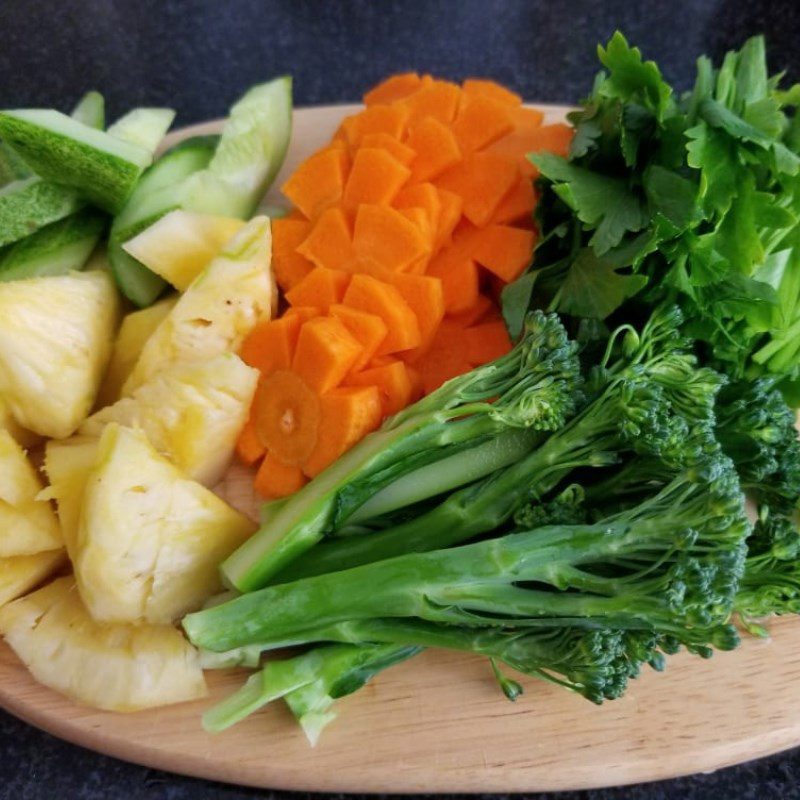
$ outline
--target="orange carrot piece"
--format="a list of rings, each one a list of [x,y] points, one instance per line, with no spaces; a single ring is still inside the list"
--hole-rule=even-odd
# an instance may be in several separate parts
[[[301,163],[281,188],[285,196],[309,218],[314,218],[326,208],[340,200],[346,180],[347,155],[343,150],[335,147],[328,147],[311,156]]]
[[[396,288],[416,316],[419,327],[421,341],[417,348],[409,352],[412,360],[422,355],[428,348],[444,316],[445,310],[445,301],[443,291],[442,282],[435,277],[388,272],[384,274],[385,280]]]
[[[428,275],[437,278],[441,281],[445,309],[447,314],[457,314],[472,308],[478,300],[479,294],[479,276],[478,267],[473,259],[454,248],[449,248],[442,251],[429,265]]]
[[[411,182],[423,182],[432,180],[459,162],[461,158],[461,152],[454,134],[451,129],[436,118],[428,117],[420,122],[410,133],[405,143],[417,154],[411,164],[412,173]]]
[[[424,238],[427,243],[424,255],[429,255],[433,245],[433,238],[435,234],[435,228],[431,227],[429,214],[425,208],[417,206],[412,206],[398,209],[403,216],[411,222]]]
[[[497,320],[479,324],[466,329],[464,333],[464,343],[467,360],[474,366],[482,365],[498,358],[511,350],[512,344],[503,320]]]
[[[469,155],[439,178],[437,185],[461,196],[463,201],[463,214],[474,224],[480,226],[487,224],[503,198],[513,186],[518,176],[518,165],[512,161],[492,153],[482,151]]]
[[[347,211],[354,212],[361,203],[389,205],[409,178],[411,173],[409,169],[385,150],[373,148],[361,148],[356,152],[343,196],[343,206]]]
[[[420,371],[416,367],[406,364],[406,369],[411,385],[411,395],[409,404],[418,401],[424,394],[424,387],[422,375]]]
[[[363,102],[367,106],[390,103],[403,98],[420,88],[422,80],[417,72],[408,72],[391,76],[374,87],[363,95]]]
[[[321,394],[337,386],[352,368],[362,351],[362,347],[338,318],[331,317],[320,317],[304,323],[299,334],[291,369],[314,391]]]
[[[481,231],[478,242],[473,254],[476,261],[508,284],[517,278],[531,262],[535,240],[534,231],[503,225],[491,225]]]
[[[343,305],[332,305],[329,310],[330,315],[340,320],[345,327],[360,344],[362,351],[350,371],[357,371],[364,368],[371,360],[386,337],[388,330],[386,322],[380,316]]]
[[[448,124],[452,122],[457,111],[461,94],[460,87],[452,82],[441,80],[432,80],[429,85],[424,84],[415,91],[398,101],[393,105],[407,108],[409,112],[408,127],[412,128],[416,123],[428,118],[435,118],[443,123]]]
[[[493,223],[502,224],[513,223],[522,221],[526,223],[532,222],[532,213],[536,204],[536,197],[532,181],[524,175],[520,175],[516,183],[504,197],[495,211],[492,218]]]
[[[342,123],[341,128],[350,146],[357,147],[361,145],[362,138],[368,134],[385,133],[396,139],[400,139],[404,133],[410,116],[410,109],[396,102],[392,105],[373,105],[354,115],[347,117]]]
[[[405,218],[401,212],[385,206],[363,204],[357,210],[353,242],[357,258],[364,263],[371,264],[389,269],[402,269],[430,251],[430,243],[411,221]]]
[[[443,247],[450,243],[453,232],[461,219],[463,202],[460,196],[452,192],[437,187],[441,208],[439,225],[434,244],[434,254]]]
[[[270,452],[265,457],[254,479],[254,488],[261,496],[267,499],[276,499],[290,495],[302,488],[307,481],[300,467],[283,462]]]
[[[406,186],[397,194],[393,204],[395,208],[402,209],[415,207],[424,209],[428,219],[428,226],[433,238],[438,234],[442,203],[437,188],[431,183],[426,182]]]
[[[252,421],[248,420],[239,435],[236,445],[236,453],[241,462],[248,466],[252,466],[258,462],[265,454],[265,449],[258,438]]]
[[[273,252],[272,265],[278,285],[285,291],[301,280],[313,268],[313,264],[295,250],[308,235],[311,229],[311,223],[304,219],[300,219],[290,216],[272,221],[272,238]]]
[[[310,306],[306,307],[300,306],[293,306],[288,308],[287,308],[282,317],[282,319],[291,318],[296,318],[300,320],[301,325],[310,320],[322,316],[323,312],[321,308]]]
[[[457,314],[447,316],[445,320],[464,327],[468,327],[475,324],[483,319],[489,312],[495,308],[495,303],[486,295],[481,293],[474,304],[469,308]]]
[[[340,387],[320,396],[321,416],[320,432],[316,446],[310,456],[303,464],[303,471],[310,477],[314,477],[337,459],[365,436],[379,426],[381,419],[381,404],[379,391],[376,386]]]
[[[522,120],[518,119],[513,131],[488,147],[486,151],[514,160],[519,166],[522,173],[529,178],[537,177],[538,172],[535,167],[526,157],[529,152],[551,151],[561,155],[567,155],[573,131],[572,127],[560,124],[541,126],[542,114],[534,109],[522,108],[515,113],[518,117],[522,114]]]
[[[287,301],[291,306],[316,307],[326,311],[330,305],[341,302],[345,294],[351,275],[343,271],[317,267],[285,295]]]
[[[260,382],[255,394],[251,416],[259,441],[274,456],[287,464],[298,465],[308,457],[316,445],[320,420],[320,406],[318,397],[295,372],[281,370],[264,377]]]
[[[415,157],[415,152],[409,147],[402,143],[397,139],[384,132],[364,134],[359,144],[361,148],[375,148],[385,150],[397,160],[405,166],[409,166]]]
[[[510,106],[519,106],[522,102],[521,96],[501,85],[491,80],[483,79],[468,79],[463,82],[462,88],[463,92],[469,96],[479,96],[486,97]]]
[[[427,355],[414,365],[418,369],[421,376],[425,394],[429,394],[448,380],[469,371],[472,367],[466,357],[464,345],[464,327],[446,321],[441,324]]]
[[[539,127],[532,136],[531,149],[532,152],[546,151],[551,152],[564,157],[568,155],[571,142],[574,134],[574,130],[571,126],[560,123]]]
[[[509,133],[513,128],[512,115],[507,105],[490,97],[482,95],[476,95],[465,99],[452,127],[462,153],[466,154],[484,148]]]
[[[318,267],[322,267],[330,269],[354,269],[355,255],[352,243],[352,234],[346,217],[341,208],[333,207],[323,212],[317,220],[308,236],[297,248],[297,252]]]
[[[274,371],[289,369],[291,364],[302,321],[298,315],[259,322],[244,341],[240,351],[241,358],[249,365],[257,369],[263,374],[268,374]]]
[[[344,305],[376,315],[383,319],[387,327],[387,333],[375,355],[382,355],[403,351],[419,346],[421,342],[419,323],[413,311],[396,288],[373,277],[363,274],[355,274],[344,297]]]
[[[395,359],[384,365],[376,366],[351,374],[345,383],[350,386],[376,386],[380,395],[382,417],[386,417],[394,414],[406,407],[411,401],[413,387],[406,366],[402,361]]]

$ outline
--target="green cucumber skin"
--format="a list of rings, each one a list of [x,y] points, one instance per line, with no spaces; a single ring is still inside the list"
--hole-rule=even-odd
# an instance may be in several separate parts
[[[4,249],[0,254],[0,282],[46,276],[60,275],[83,269],[106,228],[106,215],[92,209],[84,209],[64,219],[42,228],[26,238]]]
[[[0,247],[24,238],[44,226],[48,225],[72,214],[84,207],[85,201],[75,192],[65,187],[34,177],[8,184],[0,190]]]
[[[152,156],[144,149],[82,124],[61,113],[50,110],[20,110],[0,112],[0,135],[40,177],[72,187],[92,203],[112,213],[118,213],[131,194],[142,172],[152,160]]]
[[[125,208],[115,219],[111,228],[108,245],[108,257],[112,272],[121,292],[138,307],[146,307],[153,303],[168,285],[165,281],[123,250],[122,244],[135,236],[171,210],[180,207],[179,188],[182,181],[190,175],[205,168],[213,156],[220,137],[213,135],[194,137],[183,141],[170,150],[145,172]]]
[[[31,173],[24,161],[9,147],[0,141],[0,189],[10,183],[30,177]]]
[[[80,100],[71,113],[71,117],[75,120],[89,127],[102,131],[105,127],[105,103],[103,95],[96,91],[88,91]]]

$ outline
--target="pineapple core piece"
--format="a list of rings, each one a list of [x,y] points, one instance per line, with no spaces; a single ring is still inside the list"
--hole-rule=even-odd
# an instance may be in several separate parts
[[[0,558],[32,554],[62,548],[63,542],[57,519],[49,501],[36,499],[42,487],[38,474],[20,446],[7,431],[0,430]]]
[[[138,387],[169,366],[182,361],[203,361],[225,352],[237,352],[244,339],[259,320],[269,318],[276,296],[271,269],[271,239],[269,218],[261,216],[250,221],[234,236],[191,284],[145,344],[139,359],[123,387],[122,395],[130,395]]]
[[[0,609],[0,630],[7,642],[39,682],[87,705],[111,711],[131,711],[201,698],[208,694],[196,652],[177,629],[169,626],[109,624],[94,621],[84,607],[72,577],[64,577]]]
[[[259,374],[233,353],[225,353],[204,361],[179,363],[159,373],[136,389],[132,394],[90,416],[79,429],[81,434],[100,436],[105,426],[110,422],[141,429],[154,447],[171,461],[190,478],[208,486],[213,486],[221,479],[231,460],[239,433],[247,421]]]
[[[40,435],[56,438],[68,437],[87,416],[93,404],[111,348],[118,307],[117,292],[108,273],[92,271],[0,283],[0,395],[20,425]]]
[[[73,557],[77,586],[91,616],[98,621],[168,623],[199,607],[210,596],[221,589],[218,565],[253,532],[254,524],[202,485],[186,478],[181,471],[158,454],[141,431],[109,423],[100,438],[95,462],[86,479]]]

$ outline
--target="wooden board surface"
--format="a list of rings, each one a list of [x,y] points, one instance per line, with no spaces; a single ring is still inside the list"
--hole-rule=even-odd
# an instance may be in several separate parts
[[[719,768],[800,744],[800,619],[774,621],[772,641],[746,639],[739,650],[704,661],[684,655],[670,658],[665,675],[647,670],[622,699],[597,707],[563,690],[525,678],[525,694],[513,704],[503,699],[483,659],[447,652],[429,652],[385,672],[356,695],[339,701],[340,714],[313,751],[283,704],[275,704],[226,732],[215,736],[202,732],[201,711],[240,685],[245,674],[232,672],[209,674],[211,697],[205,701],[125,715],[112,714],[81,707],[35,683],[7,646],[0,644],[0,705],[17,716],[64,739],[116,757],[162,769],[229,782],[295,790],[373,792],[511,792],[595,787],[659,779]],[[292,147],[284,171],[291,170],[300,158],[325,142],[351,106],[298,110]],[[233,467],[220,492],[240,508],[253,511],[253,499],[247,474]],[[216,129],[212,123],[185,130],[182,135]],[[565,109],[551,109],[553,119]]]

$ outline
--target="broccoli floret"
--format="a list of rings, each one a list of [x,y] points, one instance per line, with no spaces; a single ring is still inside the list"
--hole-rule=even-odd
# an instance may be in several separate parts
[[[514,514],[514,525],[521,530],[528,530],[549,525],[557,525],[561,524],[570,525],[582,524],[588,521],[588,515],[585,503],[585,494],[583,488],[578,484],[570,484],[551,500],[538,503],[533,503],[520,507]]]

